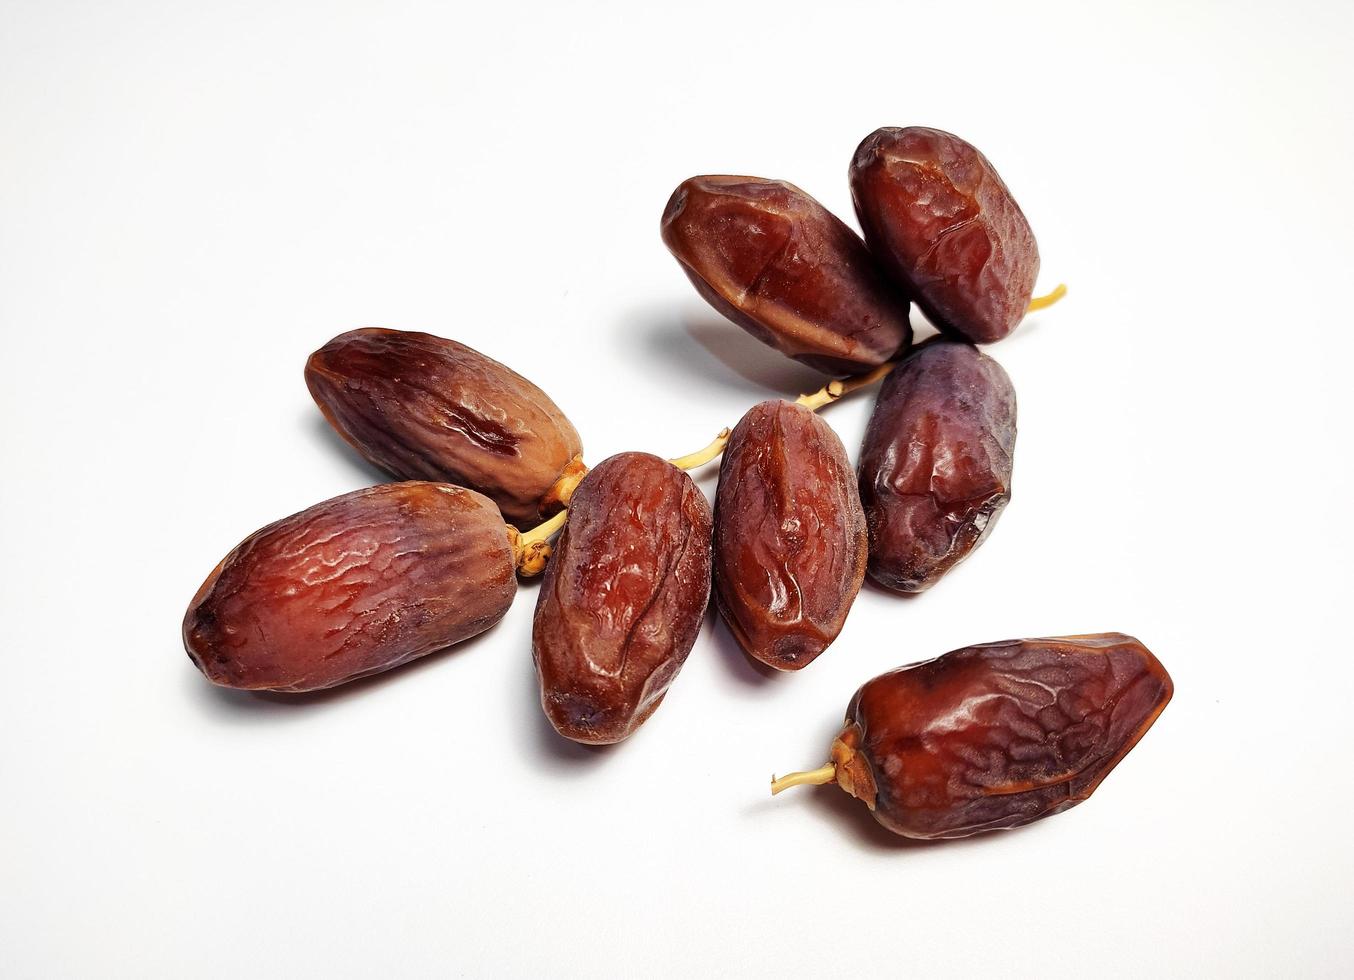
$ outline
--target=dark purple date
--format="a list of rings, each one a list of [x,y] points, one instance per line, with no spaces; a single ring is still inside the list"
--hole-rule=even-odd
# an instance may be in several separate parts
[[[919,346],[885,379],[868,426],[859,463],[859,487],[869,533],[869,575],[881,585],[903,592],[920,592],[930,587],[985,540],[1010,498],[1016,427],[1016,398],[1010,380],[998,363],[969,344],[938,338]]]

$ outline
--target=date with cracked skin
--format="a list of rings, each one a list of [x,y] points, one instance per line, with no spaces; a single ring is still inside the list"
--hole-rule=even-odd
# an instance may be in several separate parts
[[[541,389],[504,365],[460,343],[423,333],[366,327],[339,335],[309,357],[304,374],[311,394],[327,420],[363,457],[400,479],[448,482],[478,490],[497,504],[506,520],[525,530],[560,508],[542,502],[561,475],[583,453],[580,438],[569,420]]]
[[[656,456],[631,452],[609,457],[585,476],[573,494],[568,524],[557,542],[540,588],[533,629],[533,653],[545,712],[561,736],[592,745],[618,742],[632,734],[659,706],[694,644],[707,606],[711,572],[711,516],[708,502],[686,473]]]
[[[814,660],[838,635],[864,578],[867,555],[866,525],[854,474],[840,439],[825,421],[803,406],[779,399],[756,404],[732,431],[721,464],[714,519],[714,573],[716,602],[733,635],[750,656],[778,670],[798,670]]]
[[[1021,209],[989,161],[974,146],[949,133],[922,127],[877,129],[859,145],[850,168],[851,195],[870,250],[937,328],[976,343],[991,343],[1006,337],[1025,316],[1039,271],[1039,255],[1036,240]]]
[[[1107,634],[1004,641],[959,649],[930,661],[890,672],[868,682],[851,698],[844,727],[831,749],[839,787],[866,803],[879,823],[902,836],[925,839],[962,837],[985,831],[1017,827],[1064,811],[1087,799],[1151,726],[1171,698],[1174,686],[1163,666],[1140,641],[1122,634]]]
[[[1016,398],[1010,379],[998,363],[968,344],[937,337],[919,346],[884,380],[867,430],[859,463],[859,487],[869,534],[869,575],[881,585],[901,592],[920,592],[930,587],[985,540],[1010,499],[1016,427]]]
[[[685,180],[671,196],[662,219],[662,238],[700,294],[722,314],[765,343],[791,357],[827,373],[859,374],[890,360],[909,345],[912,336],[906,298],[886,277],[855,233],[810,196],[788,182],[740,176],[700,176]]]
[[[212,572],[191,602],[183,624],[184,645],[195,664],[214,684],[240,689],[303,692],[326,688],[394,667],[452,645],[490,628],[505,614],[516,593],[513,552],[504,523],[492,501],[471,490],[440,483],[408,482],[372,487],[336,497],[259,530],[240,543]]]

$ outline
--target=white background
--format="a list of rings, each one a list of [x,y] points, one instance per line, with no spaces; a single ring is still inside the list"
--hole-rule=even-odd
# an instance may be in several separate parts
[[[1350,975],[1351,954],[1350,490],[1352,9],[1344,2],[1067,4],[713,4],[89,3],[0,2],[0,541],[0,973],[7,977],[478,975],[533,976]],[[334,334],[363,324],[429,330],[479,347],[546,387],[584,435],[589,461],[639,447],[670,456],[697,448],[759,399],[817,388],[820,377],[762,347],[702,305],[658,240],[658,219],[672,187],[690,174],[729,172],[791,179],[852,223],[845,168],[858,141],[878,125],[933,124],[970,138],[994,161],[1029,215],[1044,255],[1041,290],[1066,280],[1070,297],[991,350],[1013,377],[1021,404],[1014,500],[984,549],[927,595],[906,600],[866,587],[835,647],[801,675],[767,677],[750,667],[720,623],[709,622],[664,706],[633,739],[607,752],[558,739],[539,714],[528,646],[534,586],[487,636],[380,679],[300,702],[212,689],[183,655],[178,628],[187,601],[219,557],[259,525],[381,478],[327,431],[301,383],[304,357]],[[1139,635],[1175,676],[1175,703],[1087,805],[1024,830],[936,846],[901,845],[833,787],[767,796],[770,772],[820,764],[852,690],[880,671],[980,640],[1113,630]],[[855,456],[871,403],[868,395],[826,413]]]

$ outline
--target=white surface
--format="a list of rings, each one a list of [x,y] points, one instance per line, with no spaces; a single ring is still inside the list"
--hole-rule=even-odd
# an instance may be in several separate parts
[[[0,4],[0,433],[4,474],[0,515],[0,973],[7,977],[941,975],[1350,975],[1351,786],[1350,445],[1351,9],[1349,3],[1064,5],[813,4],[538,5],[7,3]],[[865,589],[838,644],[802,675],[765,679],[709,624],[664,706],[631,741],[607,753],[561,743],[539,715],[528,648],[533,588],[486,637],[380,680],[298,705],[211,689],[187,661],[177,633],[185,603],[218,558],[256,526],[378,478],[326,430],[300,379],[307,353],[358,324],[427,329],[480,347],[545,386],[583,432],[590,461],[630,447],[675,454],[696,448],[755,401],[817,386],[816,376],[758,345],[702,305],[658,240],[658,216],[672,188],[689,174],[726,171],[789,178],[850,220],[846,167],[857,141],[878,125],[914,123],[951,129],[983,147],[1018,196],[1041,240],[1045,288],[1066,280],[1071,296],[992,351],[1015,380],[1021,405],[1014,502],[978,555],[928,595],[908,601]],[[899,847],[834,789],[765,795],[770,772],[819,764],[851,691],[874,673],[975,641],[1104,630],[1136,633],[1161,656],[1178,685],[1172,707],[1087,805],[1028,829],[943,846]],[[869,408],[868,396],[828,413],[854,456]]]

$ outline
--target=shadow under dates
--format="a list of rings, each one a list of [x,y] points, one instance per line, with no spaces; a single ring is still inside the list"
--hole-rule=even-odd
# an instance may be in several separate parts
[[[639,309],[625,318],[627,326],[625,332],[642,351],[644,360],[658,368],[665,367],[694,379],[721,384],[744,394],[753,401],[764,399],[770,392],[790,397],[822,387],[826,375],[777,354],[733,323],[709,312],[697,311],[685,313],[668,305]]]
[[[761,819],[774,807],[800,806],[820,820],[828,832],[839,836],[866,852],[874,854],[895,853],[915,853],[939,848],[949,852],[1000,840],[1014,834],[1022,837],[1042,832],[1039,826],[1024,827],[1009,831],[993,831],[962,838],[926,840],[908,838],[893,833],[878,823],[864,805],[835,786],[804,787],[794,792],[793,800],[788,793],[760,801],[744,809],[745,816]]]
[[[417,673],[430,670],[437,664],[470,652],[498,630],[498,625],[466,640],[403,665],[327,689],[301,693],[239,690],[216,685],[206,681],[185,656],[185,676],[189,681],[193,693],[210,714],[221,720],[233,723],[256,720],[274,720],[299,718],[323,706],[345,702],[365,696],[384,686],[401,682],[414,683]]]
[[[573,741],[559,734],[540,705],[540,683],[532,660],[529,656],[524,659],[524,668],[521,672],[525,691],[523,702],[532,720],[526,723],[531,727],[535,747],[552,769],[556,765],[578,768],[590,768],[599,765],[615,752],[621,743],[601,744],[586,744]]]
[[[707,616],[704,631],[716,648],[721,659],[729,669],[729,674],[742,684],[758,688],[788,675],[771,667],[754,660],[744,651],[712,604]]]
[[[357,486],[366,486],[399,481],[388,473],[363,459],[354,448],[341,437],[312,405],[307,411],[303,426],[328,455],[348,467]]]

